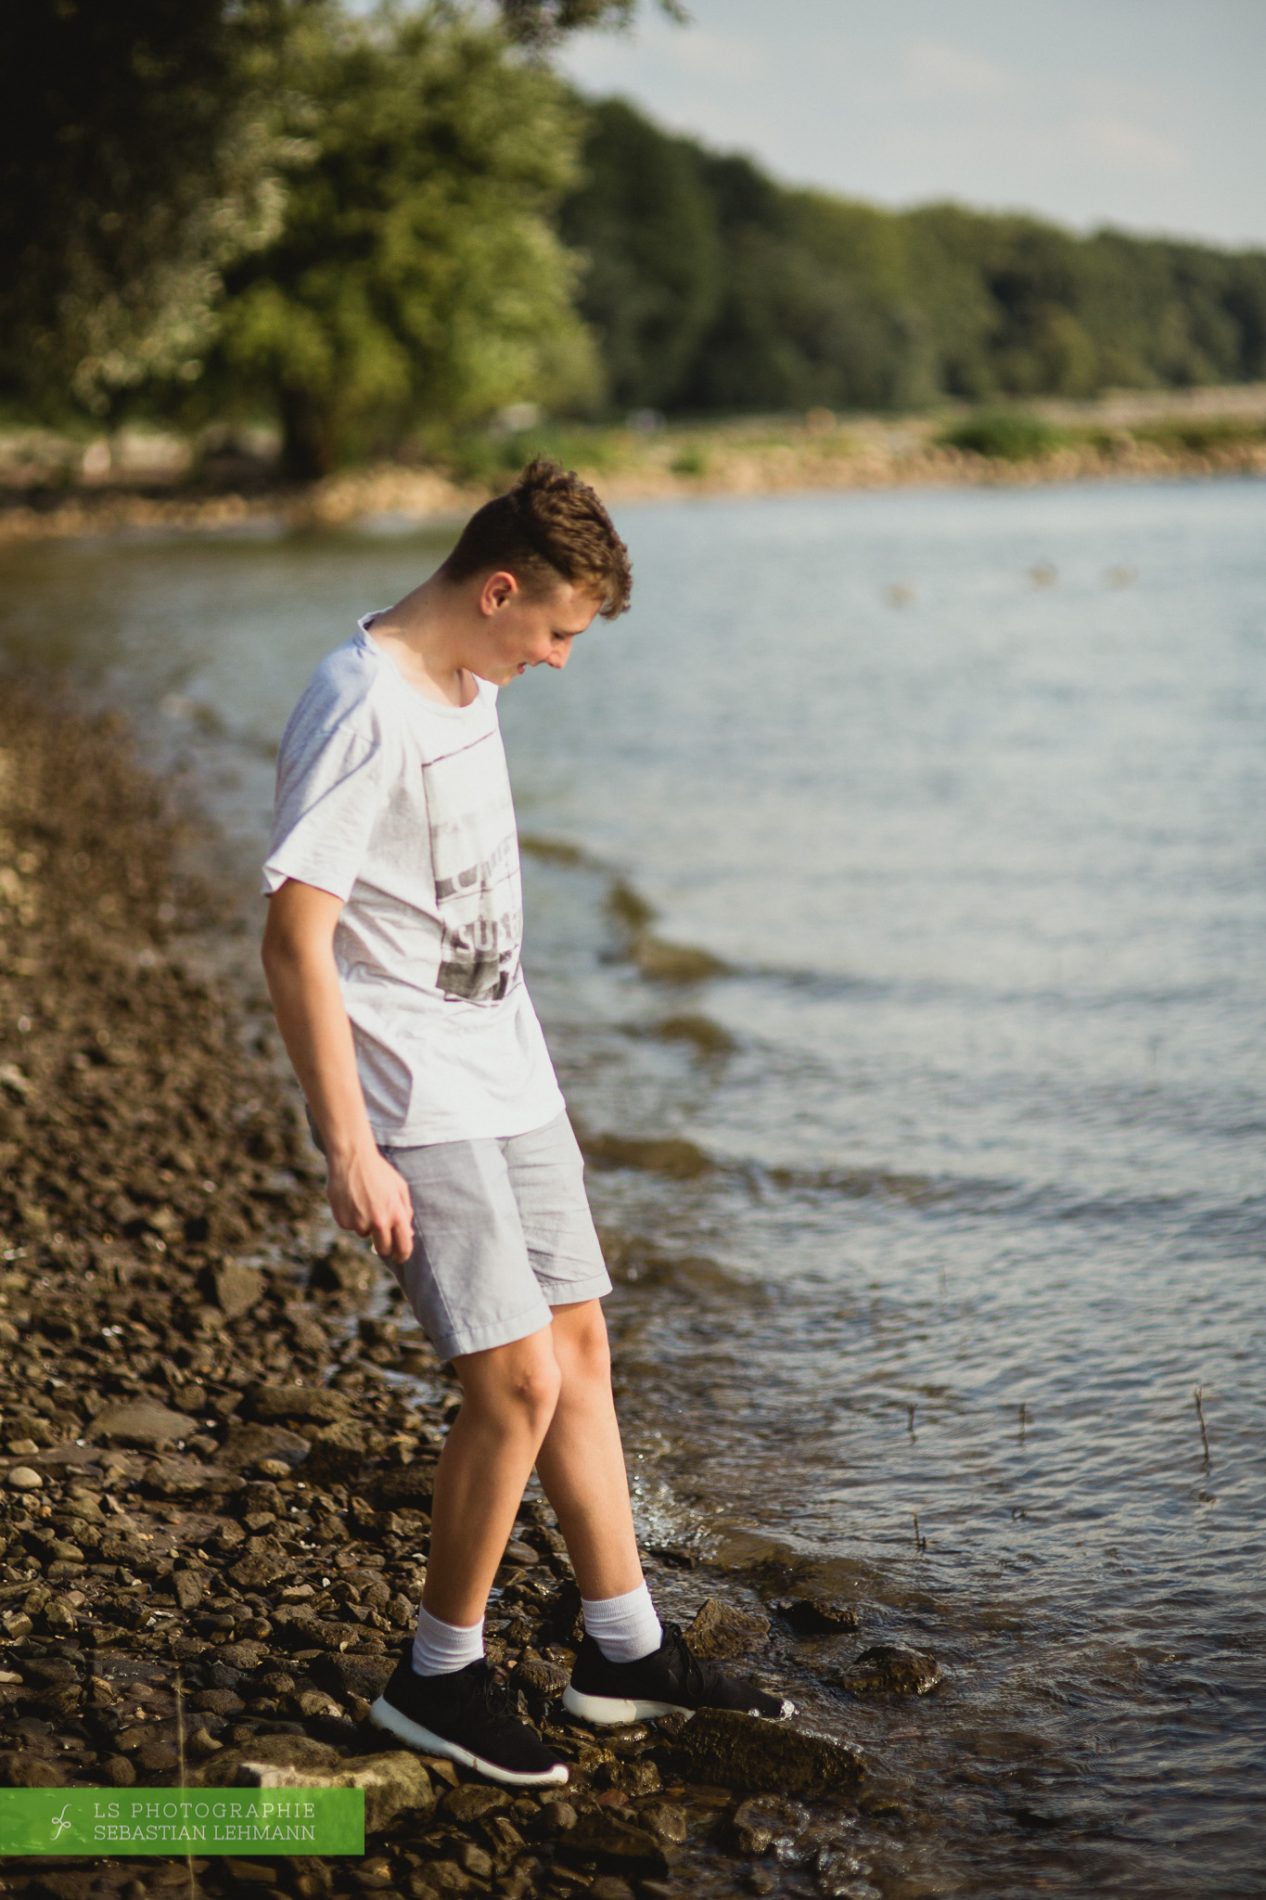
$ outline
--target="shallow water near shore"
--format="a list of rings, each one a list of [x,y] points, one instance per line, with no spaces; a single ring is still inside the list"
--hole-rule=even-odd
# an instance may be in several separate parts
[[[797,498],[628,509],[621,517],[637,570],[635,614],[583,636],[564,678],[534,674],[501,698],[525,850],[529,978],[588,1157],[591,1194],[620,1285],[609,1307],[640,1525],[649,1543],[689,1543],[790,1594],[809,1586],[858,1604],[859,1633],[807,1641],[801,1696],[820,1725],[856,1738],[918,1795],[902,1854],[917,1892],[1260,1894],[1261,1774],[1266,1765],[1262,1262],[1266,1244],[1266,879],[1266,487],[1229,484]],[[11,549],[0,560],[4,656],[68,668],[89,694],[127,708],[150,762],[182,770],[227,839],[222,858],[252,918],[278,731],[310,668],[369,608],[388,605],[444,553],[443,537],[354,534],[64,543]],[[946,1681],[908,1705],[847,1699],[825,1683],[865,1642],[899,1639],[936,1651]],[[867,1892],[864,1858],[840,1892]]]

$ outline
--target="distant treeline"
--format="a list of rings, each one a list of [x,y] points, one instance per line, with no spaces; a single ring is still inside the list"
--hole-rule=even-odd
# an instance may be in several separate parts
[[[1088,397],[1108,387],[1180,387],[1266,379],[1266,256],[1104,230],[1083,238],[1029,216],[979,214],[955,204],[934,204],[901,214],[820,192],[781,187],[744,157],[718,155],[688,138],[668,134],[625,102],[612,99],[592,107],[583,158],[585,182],[563,205],[562,235],[588,258],[579,307],[596,334],[611,404],[693,412],[829,407],[915,408],[947,398]]]
[[[636,0],[393,0],[353,13],[337,0],[131,0],[126,8],[77,4],[0,9],[0,416],[101,428],[140,418],[185,428],[264,419],[281,425],[285,468],[302,477],[377,455],[435,454],[525,401],[556,417],[612,418],[640,408],[675,414],[928,406],[946,398],[1086,397],[1108,386],[1177,387],[1266,379],[1266,256],[1104,232],[1082,239],[1037,220],[936,205],[901,214],[775,182],[751,162],[667,133],[625,103],[581,100],[541,55],[570,27],[631,16]]]

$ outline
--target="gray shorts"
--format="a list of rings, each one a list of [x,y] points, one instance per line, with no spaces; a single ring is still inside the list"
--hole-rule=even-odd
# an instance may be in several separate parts
[[[606,1296],[612,1289],[585,1193],[581,1152],[565,1111],[539,1129],[512,1138],[450,1141],[410,1147],[380,1146],[380,1152],[407,1181],[413,1206],[415,1246],[407,1262],[387,1262],[438,1355],[444,1360],[518,1340],[550,1324],[551,1307]]]

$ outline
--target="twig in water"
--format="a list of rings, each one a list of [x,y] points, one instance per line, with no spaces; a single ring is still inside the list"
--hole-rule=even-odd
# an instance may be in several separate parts
[[[927,1550],[927,1539],[920,1534],[918,1513],[912,1510],[912,1514],[916,1550],[921,1553]]]
[[[1022,1445],[1025,1441],[1026,1426],[1028,1421],[1027,1407],[1025,1402],[1021,1401],[1019,1407],[1019,1441]]]
[[[1203,1447],[1203,1455],[1205,1471],[1209,1472],[1211,1465],[1211,1455],[1202,1402],[1202,1387],[1198,1385],[1194,1389],[1194,1400],[1199,1423]]]
[[[908,1431],[911,1438],[915,1435],[914,1431],[915,1417],[917,1407],[915,1403],[909,1403],[907,1407],[908,1417]]]

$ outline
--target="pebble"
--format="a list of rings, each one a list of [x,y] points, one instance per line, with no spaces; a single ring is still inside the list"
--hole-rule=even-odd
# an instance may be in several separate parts
[[[44,1480],[40,1472],[27,1465],[18,1465],[10,1468],[7,1474],[7,1483],[9,1488],[21,1492],[29,1492],[44,1488]]]

